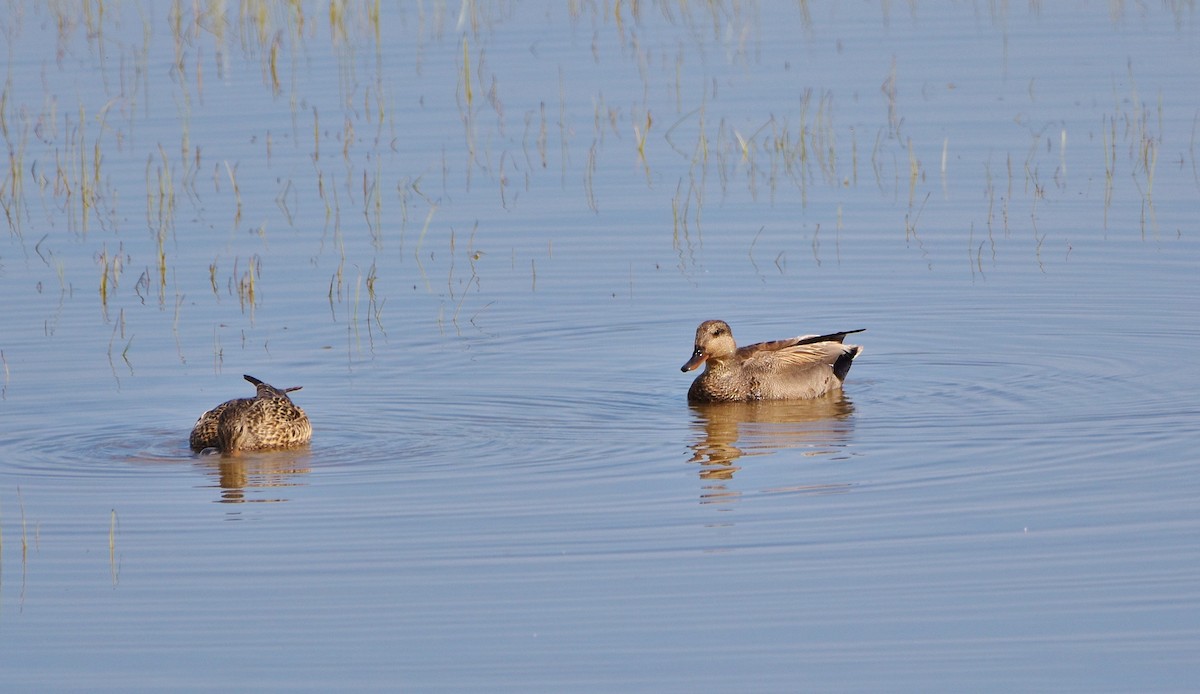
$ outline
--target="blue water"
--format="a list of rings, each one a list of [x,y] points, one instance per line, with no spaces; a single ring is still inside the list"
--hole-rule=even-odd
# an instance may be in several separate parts
[[[213,2],[173,14],[153,3],[76,11],[19,2],[0,24],[7,48],[2,188],[8,233],[0,248],[4,332],[0,333],[0,679],[8,691],[214,689],[463,691],[1192,690],[1200,672],[1200,515],[1196,507],[1198,285],[1195,20],[1191,9],[1095,6],[1008,8],[817,4],[782,9],[682,4],[603,7],[382,6],[378,24],[357,5],[338,23],[327,6],[269,7],[264,22]],[[729,320],[740,343],[866,327],[844,394],[818,401],[701,409],[685,403],[694,326],[709,317]],[[295,392],[316,430],[310,448],[229,458],[192,455],[185,436],[201,411],[250,392],[244,372]]]

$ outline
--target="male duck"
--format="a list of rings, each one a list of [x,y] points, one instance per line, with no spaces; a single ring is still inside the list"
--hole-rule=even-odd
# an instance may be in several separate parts
[[[846,335],[861,332],[866,329],[853,330],[825,335],[810,335],[737,347],[728,324],[720,320],[709,320],[700,324],[696,332],[694,351],[691,357],[680,369],[685,372],[693,370],[703,364],[707,367],[693,382],[688,392],[688,402],[723,402],[765,400],[812,399],[840,388],[854,359],[862,350],[861,346],[841,344]]]
[[[230,400],[202,414],[196,423],[189,437],[190,448],[197,452],[214,447],[223,453],[290,448],[310,443],[312,434],[311,424],[305,412],[291,401],[287,394],[302,387],[279,389],[245,374],[244,379],[256,386],[256,397]]]

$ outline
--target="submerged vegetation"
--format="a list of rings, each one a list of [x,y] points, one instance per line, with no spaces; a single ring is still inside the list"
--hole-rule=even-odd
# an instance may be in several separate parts
[[[756,275],[764,253],[786,274],[789,248],[842,262],[848,239],[870,231],[916,251],[923,265],[968,249],[969,270],[981,273],[1008,245],[1044,267],[1050,250],[1065,260],[1072,242],[1043,221],[1053,208],[1083,208],[1095,236],[1135,228],[1144,238],[1161,234],[1154,194],[1164,186],[1200,189],[1196,158],[1198,110],[1194,95],[1142,91],[1133,61],[1068,121],[1055,100],[1013,76],[990,82],[1003,93],[976,93],[907,60],[823,35],[820,15],[804,2],[771,18],[742,3],[575,3],[527,13],[505,3],[395,5],[372,0],[321,3],[207,0],[161,4],[84,1],[16,4],[0,24],[10,54],[0,93],[0,134],[5,142],[0,197],[10,252],[44,265],[35,286],[8,286],[10,298],[58,286],[62,301],[78,300],[79,258],[91,258],[98,275],[98,321],[111,326],[110,350],[132,367],[136,332],[160,333],[169,325],[179,360],[211,347],[219,368],[222,330],[235,331],[239,344],[268,345],[256,311],[288,300],[304,321],[325,314],[344,330],[350,354],[372,350],[391,312],[415,303],[429,307],[417,320],[436,320],[457,330],[485,315],[503,289],[541,290],[557,238],[590,234],[588,221],[619,213],[635,195],[686,275],[705,263],[704,236],[736,234]],[[992,123],[963,123],[940,109],[970,109],[1001,98]],[[1003,50],[1011,27],[1007,9],[994,9],[983,38]],[[851,77],[830,81],[827,60],[852,63]],[[895,22],[884,2],[877,21],[887,28]],[[199,327],[180,336],[180,322]]]

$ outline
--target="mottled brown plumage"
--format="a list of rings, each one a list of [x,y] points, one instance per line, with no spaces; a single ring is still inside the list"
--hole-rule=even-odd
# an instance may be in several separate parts
[[[196,423],[189,437],[190,448],[198,452],[212,447],[226,453],[291,448],[310,443],[312,432],[310,421],[304,411],[290,400],[286,393],[301,389],[297,387],[279,389],[246,374],[244,379],[256,386],[256,397],[230,400],[202,414]]]
[[[861,346],[841,344],[846,335],[863,331],[855,330],[817,336],[812,335],[737,347],[728,323],[718,320],[708,320],[697,328],[693,354],[680,370],[685,372],[693,370],[704,364],[706,368],[694,381],[688,392],[689,402],[725,402],[763,400],[809,399],[840,388],[854,359],[862,350]]]

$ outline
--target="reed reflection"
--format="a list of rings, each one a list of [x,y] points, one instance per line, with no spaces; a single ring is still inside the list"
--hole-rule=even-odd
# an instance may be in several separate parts
[[[692,455],[688,462],[698,464],[700,479],[715,482],[707,486],[701,500],[707,503],[735,500],[741,494],[728,488],[722,481],[731,479],[742,468],[738,463],[743,456],[769,455],[784,449],[802,449],[803,456],[826,456],[836,454],[843,448],[853,429],[853,403],[841,390],[819,398],[806,400],[723,403],[698,403],[690,405],[694,415],[692,427],[697,436],[691,445]]]
[[[257,490],[277,490],[307,484],[300,476],[311,472],[311,453],[308,448],[257,453],[245,453],[236,456],[220,455],[201,455],[197,464],[204,469],[206,475],[215,477],[220,491],[218,503],[280,502],[289,500],[277,493],[261,492]]]

